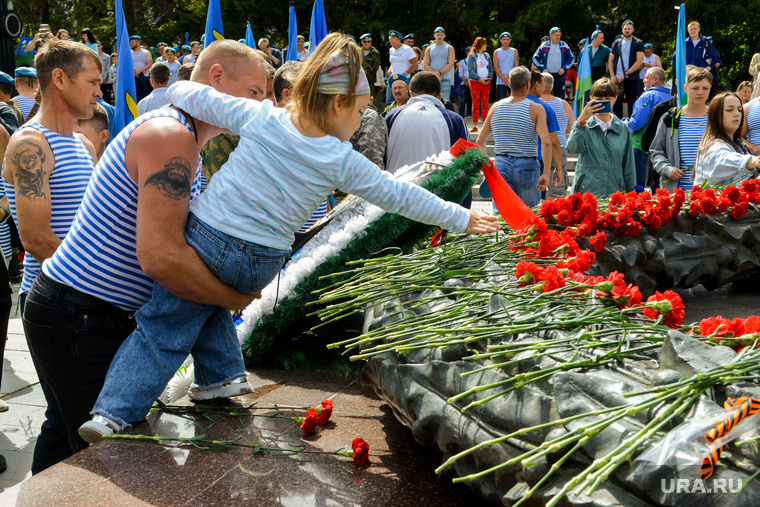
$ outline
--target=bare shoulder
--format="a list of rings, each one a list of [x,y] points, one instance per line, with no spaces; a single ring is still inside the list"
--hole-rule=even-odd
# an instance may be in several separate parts
[[[53,153],[43,133],[31,128],[22,128],[11,137],[6,150],[5,162],[3,170],[3,176],[9,183],[17,187],[17,197],[25,197],[31,200],[47,198],[45,188],[47,180],[55,165]]]

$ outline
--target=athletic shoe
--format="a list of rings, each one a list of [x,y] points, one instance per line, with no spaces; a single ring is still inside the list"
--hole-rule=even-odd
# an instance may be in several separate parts
[[[245,377],[241,377],[225,384],[212,387],[203,387],[194,383],[189,387],[188,395],[192,401],[209,401],[218,398],[227,398],[251,393],[254,391],[252,387],[248,382]]]
[[[103,436],[112,435],[116,432],[120,432],[123,428],[118,424],[103,416],[96,413],[91,420],[83,424],[78,430],[78,432],[81,438],[89,443],[94,444],[100,442]]]
[[[471,129],[471,132],[478,132],[478,130],[477,125],[475,126]]]

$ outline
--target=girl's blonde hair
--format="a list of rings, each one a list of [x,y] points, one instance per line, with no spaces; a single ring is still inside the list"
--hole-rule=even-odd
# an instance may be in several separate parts
[[[291,96],[291,101],[286,107],[292,114],[296,114],[314,124],[324,131],[329,133],[333,130],[329,120],[328,110],[335,100],[344,107],[353,107],[356,101],[356,94],[336,95],[323,94],[318,91],[319,80],[325,69],[331,57],[336,51],[345,49],[347,53],[350,79],[349,90],[355,90],[359,80],[359,73],[362,68],[361,49],[342,33],[333,32],[323,39],[309,57],[306,64],[296,80]]]

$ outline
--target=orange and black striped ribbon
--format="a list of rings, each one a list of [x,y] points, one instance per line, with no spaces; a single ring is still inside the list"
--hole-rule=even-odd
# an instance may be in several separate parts
[[[705,436],[711,444],[716,440],[721,438],[742,421],[745,417],[753,415],[760,412],[760,400],[747,397],[743,397],[736,399],[728,398],[723,407],[730,412],[727,418],[708,431]],[[707,457],[703,459],[701,469],[701,477],[703,481],[709,479],[713,474],[717,463],[723,450],[723,446],[716,448],[711,445],[710,452]]]

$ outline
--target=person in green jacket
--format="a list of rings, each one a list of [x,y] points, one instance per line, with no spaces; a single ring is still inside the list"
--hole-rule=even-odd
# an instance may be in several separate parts
[[[360,40],[362,48],[362,66],[370,83],[373,83],[376,78],[376,75],[381,63],[381,56],[379,52],[372,44],[372,37],[370,33],[361,34]]]
[[[577,119],[568,138],[566,147],[568,154],[577,154],[578,158],[571,193],[580,193],[589,192],[597,196],[605,197],[618,191],[626,192],[633,190],[636,183],[635,163],[630,131],[627,126],[611,112],[601,113],[602,105],[600,101],[610,101],[610,106],[614,105],[617,92],[616,86],[607,78],[601,78],[593,84],[591,91],[591,99]]]

